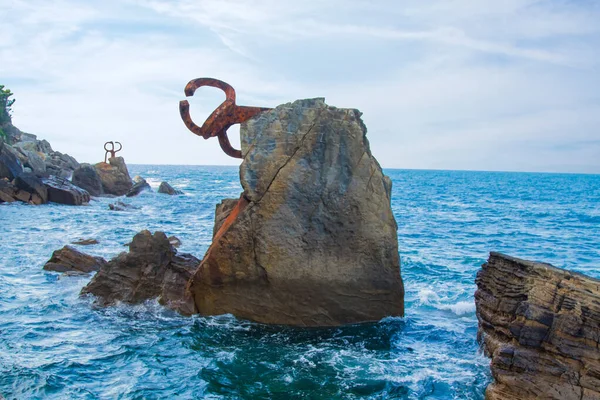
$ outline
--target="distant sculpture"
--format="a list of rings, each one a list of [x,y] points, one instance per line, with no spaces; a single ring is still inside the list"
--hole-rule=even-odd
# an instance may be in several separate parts
[[[197,126],[192,120],[189,111],[189,104],[187,100],[180,101],[179,106],[180,110],[180,114],[187,128],[195,134],[206,139],[217,136],[222,150],[228,155],[235,158],[242,158],[242,154],[240,150],[234,149],[231,145],[227,136],[227,129],[233,125],[244,122],[264,111],[270,110],[270,108],[239,106],[235,104],[236,95],[234,89],[228,84],[222,81],[211,78],[199,78],[190,81],[186,86],[184,92],[187,97],[193,96],[195,92],[199,87],[206,86],[216,87],[224,91],[226,95],[226,99],[207,119],[201,127]]]
[[[105,164],[107,161],[107,157],[110,152],[110,158],[114,158],[116,155],[116,153],[122,150],[122,146],[120,142],[116,142],[111,141],[104,143],[105,155]],[[119,145],[119,149],[115,149],[115,143]],[[111,149],[107,148],[107,145],[111,144]]]

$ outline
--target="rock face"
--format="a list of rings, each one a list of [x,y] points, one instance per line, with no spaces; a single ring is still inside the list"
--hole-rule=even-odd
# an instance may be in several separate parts
[[[22,164],[8,144],[0,142],[0,178],[8,178],[6,179],[11,180],[23,172]]]
[[[32,173],[28,173],[24,172],[14,179],[14,183],[17,188],[35,195],[39,198],[38,204],[42,204],[48,202],[48,190],[42,181],[42,180]]]
[[[492,357],[491,368],[494,381],[486,389],[486,400],[500,400],[561,399],[565,400],[600,399],[600,281],[583,275],[562,270],[547,264],[522,260],[497,253],[491,253],[488,261],[477,274],[475,298],[479,323],[479,338],[487,354]]]
[[[218,212],[216,224],[223,223],[189,285],[197,310],[202,315],[231,313],[239,317],[265,323],[305,326],[329,326],[378,320],[386,316],[402,316],[404,309],[404,292],[400,272],[396,223],[391,208],[391,180],[385,176],[370,150],[360,112],[352,109],[340,109],[326,105],[322,99],[309,99],[287,104],[263,113],[243,124],[241,128],[241,141],[244,160],[240,168],[240,175],[244,193],[221,223]]]
[[[87,286],[83,288],[82,294],[94,294],[97,298],[97,303],[101,305],[109,305],[119,301],[136,304],[149,299],[157,298],[161,304],[185,314],[191,314],[194,310],[192,299],[185,296],[185,286],[199,263],[198,259],[188,254],[178,254],[164,233],[158,231],[153,234],[146,230],[135,235],[129,246],[129,252],[121,254],[112,260],[96,274]]]
[[[142,192],[147,190],[148,191],[152,191],[152,190],[150,186],[145,179],[139,176],[136,176],[133,181],[134,183],[131,189],[126,193],[126,197],[131,197],[139,195]]]
[[[102,257],[94,257],[83,253],[70,246],[66,246],[61,249],[54,251],[49,261],[44,265],[43,269],[51,271],[62,272],[72,272],[89,273],[94,271],[98,271],[101,267],[105,266],[107,262]]]
[[[72,183],[81,188],[85,190],[92,196],[100,196],[104,194],[102,182],[95,167],[89,164],[81,164],[78,168],[74,170],[72,177]]]
[[[53,177],[41,179],[47,189],[48,195],[48,201],[51,202],[68,205],[81,205],[90,201],[90,196],[88,192],[75,185],[63,178],[58,178]]]
[[[115,157],[109,159],[109,164],[102,162],[95,164],[95,168],[101,180],[104,193],[119,196],[124,195],[132,188],[133,184],[123,157]]]
[[[173,188],[169,183],[165,182],[161,182],[158,189],[158,193],[166,194],[171,195],[178,195],[182,194],[182,192]]]

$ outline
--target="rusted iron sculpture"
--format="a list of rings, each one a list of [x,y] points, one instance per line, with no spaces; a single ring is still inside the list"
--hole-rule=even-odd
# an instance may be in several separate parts
[[[201,127],[197,126],[192,120],[189,111],[189,104],[187,100],[180,101],[179,106],[180,110],[180,114],[187,128],[193,133],[206,139],[217,136],[222,150],[228,155],[235,158],[242,158],[242,154],[240,150],[234,149],[231,145],[227,136],[227,129],[233,125],[244,122],[248,120],[261,112],[269,110],[271,108],[239,106],[235,104],[236,96],[235,90],[228,84],[222,81],[211,78],[199,78],[190,81],[186,86],[184,92],[187,97],[193,96],[195,92],[199,87],[206,86],[216,87],[224,91],[227,99],[214,111],[210,115]]]
[[[122,150],[122,143],[118,142],[109,141],[104,144],[105,154],[105,164],[107,161],[107,157],[109,153],[111,154],[110,158],[114,158],[115,157],[117,152]],[[119,145],[119,149],[115,149],[115,143]],[[111,144],[111,149],[107,148],[107,145]]]

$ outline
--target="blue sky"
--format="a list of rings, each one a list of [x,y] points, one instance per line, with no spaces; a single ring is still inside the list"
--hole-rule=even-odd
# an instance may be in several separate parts
[[[116,139],[125,145],[122,154],[129,163],[184,164],[238,164],[220,151],[216,140],[199,139],[186,129],[178,116],[178,103],[188,80],[205,76],[222,79],[236,88],[239,104],[271,107],[300,98],[325,97],[329,105],[361,109],[373,153],[384,167],[403,168],[581,172],[600,173],[600,1],[456,0],[407,1],[319,0],[290,1],[212,0],[61,0],[1,0],[0,5],[0,82],[15,92],[14,123],[23,130],[49,140],[54,148],[87,163],[103,160],[102,143]],[[192,116],[200,123],[225,97],[218,89],[204,88],[190,99]],[[233,143],[239,143],[238,130],[230,129]]]

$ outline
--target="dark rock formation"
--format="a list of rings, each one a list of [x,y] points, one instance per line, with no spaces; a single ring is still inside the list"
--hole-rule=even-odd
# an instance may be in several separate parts
[[[35,204],[42,204],[48,202],[48,190],[42,180],[32,173],[28,173],[24,172],[14,179],[14,183],[17,188],[27,192],[38,197],[39,198],[33,199]]]
[[[108,263],[101,257],[94,257],[83,253],[70,246],[66,246],[61,249],[54,251],[49,261],[44,265],[43,269],[58,272],[73,272],[89,273],[95,271],[97,271]]]
[[[141,207],[130,204],[129,204],[119,200],[114,203],[110,203],[108,206],[110,210],[117,211],[128,211],[140,209],[140,208]]]
[[[21,162],[15,154],[14,150],[7,144],[0,142],[0,178],[6,178],[10,181],[23,172],[23,168]]]
[[[565,400],[600,399],[600,281],[583,275],[562,270],[547,264],[522,260],[497,253],[491,253],[488,261],[477,274],[475,298],[479,323],[479,338],[487,354],[492,357],[491,366],[494,382],[487,387],[486,400],[511,400],[560,399]]]
[[[123,158],[120,157],[109,158],[109,164],[102,162],[95,164],[96,170],[101,180],[104,193],[119,196],[125,195],[132,187],[133,183],[130,177],[127,167]]]
[[[307,326],[329,326],[379,320],[387,316],[402,316],[404,311],[404,292],[400,272],[396,223],[391,208],[391,180],[385,176],[370,150],[360,112],[352,109],[340,109],[326,105],[322,99],[310,99],[283,105],[259,115],[241,125],[241,141],[244,160],[240,168],[240,175],[244,193],[223,222],[190,284],[198,312],[204,315],[231,313],[239,317],[265,323]]]
[[[92,196],[100,196],[104,194],[104,191],[102,186],[102,182],[95,167],[89,164],[81,164],[78,168],[74,170],[72,177],[72,183],[81,188],[85,190]]]
[[[152,191],[151,187],[150,186],[147,182],[146,180],[139,176],[136,176],[133,181],[134,183],[131,189],[126,193],[126,197],[131,197],[139,195],[142,192],[146,190],[151,191]]]
[[[81,294],[94,294],[97,298],[97,305],[109,305],[119,301],[135,304],[150,299],[157,298],[161,304],[185,314],[190,314],[194,312],[193,300],[185,295],[186,284],[199,263],[198,259],[188,254],[177,254],[176,249],[172,246],[164,233],[158,231],[153,234],[146,230],[135,235],[129,246],[129,252],[121,254],[112,260],[96,274],[87,286],[83,288]]]
[[[76,241],[70,242],[73,244],[85,246],[90,245],[94,245],[99,243],[99,241],[95,239],[81,239]]]
[[[48,194],[48,201],[51,202],[68,205],[81,205],[90,201],[90,196],[88,192],[74,185],[66,179],[62,178],[51,177],[49,178],[43,178],[42,181],[47,188]]]
[[[162,181],[158,189],[158,193],[166,194],[171,195],[178,195],[182,194],[182,192],[173,188],[169,183]]]

